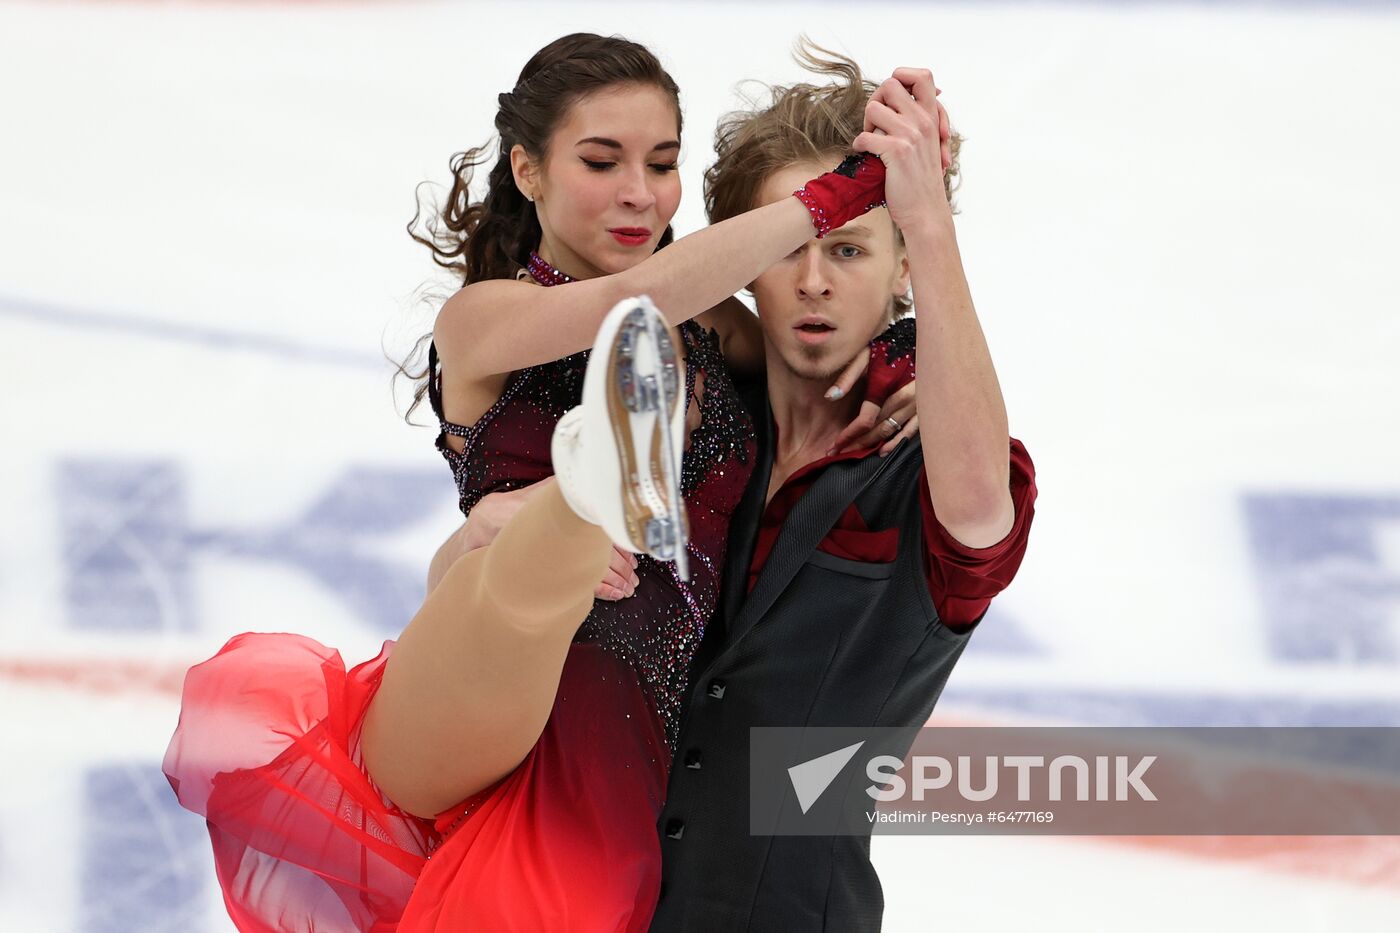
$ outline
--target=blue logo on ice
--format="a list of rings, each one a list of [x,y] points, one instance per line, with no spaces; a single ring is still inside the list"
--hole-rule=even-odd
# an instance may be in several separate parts
[[[803,814],[807,813],[811,807],[865,742],[863,741],[788,768],[789,775]]]

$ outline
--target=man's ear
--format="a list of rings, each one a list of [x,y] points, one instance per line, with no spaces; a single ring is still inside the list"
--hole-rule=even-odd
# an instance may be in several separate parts
[[[897,297],[907,297],[911,284],[911,274],[908,253],[901,236],[897,238],[897,255],[896,276],[892,285],[892,296]]]
[[[517,188],[527,200],[534,201],[538,195],[537,184],[537,168],[522,145],[516,143],[510,150],[510,160],[513,177]]]

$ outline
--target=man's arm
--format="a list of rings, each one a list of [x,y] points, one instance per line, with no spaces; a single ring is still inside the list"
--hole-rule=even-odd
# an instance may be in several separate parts
[[[1009,434],[1004,402],[965,277],[945,186],[940,141],[946,114],[936,103],[933,76],[926,70],[900,68],[876,92],[867,106],[865,131],[855,141],[855,148],[878,154],[887,166],[886,195],[891,216],[904,235],[916,308],[918,378],[916,386],[922,450],[930,495],[941,524],[959,542],[970,548],[984,548],[1000,542],[1014,528],[1015,510],[1009,490]]]
[[[919,372],[916,388],[922,430],[920,436],[930,496],[941,523],[956,540],[971,548],[986,548],[1002,540],[1012,530],[1015,514],[1009,487],[1008,423],[1005,406],[987,344],[975,312],[961,262],[951,217],[905,231],[913,289],[918,308],[916,317]]]

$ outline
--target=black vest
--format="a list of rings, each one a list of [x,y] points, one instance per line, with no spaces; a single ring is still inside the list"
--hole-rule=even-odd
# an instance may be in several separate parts
[[[971,632],[954,633],[940,623],[925,582],[919,486],[922,455],[919,444],[906,442],[885,458],[873,456],[831,464],[793,508],[752,591],[746,595],[748,572],[771,475],[773,448],[765,386],[746,387],[757,427],[759,455],[751,481],[732,521],[720,607],[709,625],[692,667],[690,692],[659,828],[663,858],[662,894],[650,930],[655,933],[715,933],[719,931],[879,931],[883,909],[882,889],[869,858],[868,836],[754,836],[749,833],[749,728],[764,726],[868,726],[908,728],[908,739],[896,752],[904,754],[929,715]],[[900,527],[898,558],[888,565],[840,559],[815,549],[853,501],[872,529]]]

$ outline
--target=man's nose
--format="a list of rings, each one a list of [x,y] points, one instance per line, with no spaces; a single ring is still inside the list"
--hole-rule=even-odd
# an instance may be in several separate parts
[[[830,298],[831,291],[823,260],[818,250],[808,249],[800,260],[798,283],[798,295],[804,298]]]

